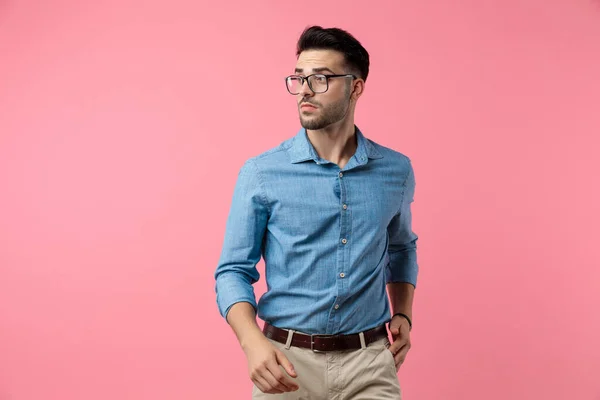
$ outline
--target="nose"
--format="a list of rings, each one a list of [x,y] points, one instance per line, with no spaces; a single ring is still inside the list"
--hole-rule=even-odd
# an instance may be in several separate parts
[[[305,78],[301,87],[298,95],[302,97],[312,96],[315,94],[314,93],[310,88],[308,84],[308,80],[306,79]]]

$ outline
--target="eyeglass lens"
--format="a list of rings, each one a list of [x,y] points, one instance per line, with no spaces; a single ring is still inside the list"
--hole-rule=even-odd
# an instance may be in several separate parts
[[[318,74],[309,76],[308,81],[309,88],[316,93],[321,93],[326,91],[328,87],[327,76]],[[287,86],[289,91],[293,94],[297,94],[301,91],[304,79],[306,78],[295,76],[291,76],[286,79]]]

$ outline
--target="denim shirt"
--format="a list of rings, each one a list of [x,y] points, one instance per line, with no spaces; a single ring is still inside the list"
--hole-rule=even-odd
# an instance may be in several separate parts
[[[408,282],[416,287],[418,270],[416,251],[417,235],[412,231],[411,204],[414,200],[415,180],[411,160],[401,153],[368,140],[356,125],[357,148],[355,153],[343,168],[318,156],[304,129],[275,147],[245,161],[239,172],[227,221],[222,251],[214,276],[217,303],[221,316],[225,318],[232,305],[238,302],[248,302],[254,307],[259,318],[277,327],[296,330],[308,334],[348,334],[363,331],[388,322],[391,314],[386,289],[388,282]],[[265,275],[267,290],[257,304],[253,286],[260,278],[256,265],[263,256],[265,263]]]

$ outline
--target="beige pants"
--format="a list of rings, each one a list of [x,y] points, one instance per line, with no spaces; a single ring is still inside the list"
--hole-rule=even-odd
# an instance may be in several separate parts
[[[299,389],[294,392],[288,392],[280,394],[265,394],[254,385],[252,392],[252,399],[320,400],[401,400],[401,392],[393,355],[388,349],[390,343],[388,338],[384,338],[371,343],[367,347],[356,350],[351,350],[324,352],[314,352],[309,349],[287,346],[269,338],[270,342],[284,353],[294,366],[298,376],[291,379],[298,383]]]

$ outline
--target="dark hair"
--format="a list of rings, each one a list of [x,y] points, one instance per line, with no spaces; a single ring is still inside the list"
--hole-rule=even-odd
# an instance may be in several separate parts
[[[297,47],[296,56],[299,56],[301,52],[312,49],[319,50],[333,50],[343,53],[347,68],[366,81],[369,71],[369,54],[359,41],[346,31],[338,28],[323,28],[320,26],[312,26],[305,29],[301,35],[297,43]]]

